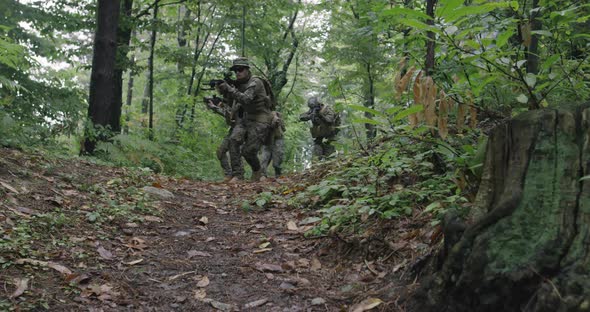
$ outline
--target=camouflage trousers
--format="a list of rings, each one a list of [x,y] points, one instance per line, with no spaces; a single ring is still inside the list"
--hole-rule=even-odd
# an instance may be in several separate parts
[[[275,176],[280,176],[282,171],[282,167],[281,167],[284,157],[284,139],[276,139],[273,144],[267,145],[262,146],[261,155],[261,165],[264,175],[267,176],[267,169],[271,161],[275,172]]]
[[[313,155],[317,157],[321,160],[322,160],[329,157],[330,156],[335,152],[335,147],[331,144],[336,140],[335,136],[330,136],[328,137],[320,137],[314,138],[314,142]]]
[[[223,140],[217,151],[217,157],[219,160],[222,168],[226,177],[234,177],[243,178],[244,174],[243,161],[242,163],[241,147],[244,142],[244,140],[246,133],[244,125],[240,123],[232,127],[227,135]]]
[[[261,122],[252,121],[248,120],[246,124],[246,139],[244,144],[242,148],[242,154],[244,158],[251,167],[252,171],[257,172],[261,170],[261,165],[260,161],[258,157],[258,153],[264,144],[268,137],[268,133],[270,129],[270,124]]]

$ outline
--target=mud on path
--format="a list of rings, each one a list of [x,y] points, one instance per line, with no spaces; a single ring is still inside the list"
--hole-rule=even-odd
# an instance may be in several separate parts
[[[101,166],[84,161],[51,160],[13,150],[0,149],[0,238],[0,310],[41,311],[359,311],[400,311],[404,309],[398,302],[402,293],[414,289],[416,285],[399,278],[401,273],[415,261],[417,249],[426,250],[427,246],[417,241],[409,242],[408,237],[428,237],[418,229],[420,225],[411,225],[395,235],[401,240],[388,242],[391,254],[372,260],[367,253],[338,247],[333,238],[305,238],[304,233],[313,225],[307,212],[289,207],[288,200],[266,202],[263,208],[250,209],[243,204],[257,199],[256,194],[270,190],[288,198],[298,187],[296,182],[287,178],[257,183],[224,184],[176,179],[125,169]]]

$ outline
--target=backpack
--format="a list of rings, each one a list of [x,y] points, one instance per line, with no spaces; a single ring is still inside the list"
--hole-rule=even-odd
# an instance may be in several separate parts
[[[271,111],[275,111],[277,106],[277,102],[270,82],[267,78],[263,77],[255,77],[262,81],[265,88],[266,93],[269,98],[269,107],[268,107]]]

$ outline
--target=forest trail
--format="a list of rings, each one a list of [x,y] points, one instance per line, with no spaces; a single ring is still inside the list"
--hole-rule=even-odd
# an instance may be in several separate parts
[[[0,309],[68,311],[356,311],[400,311],[397,301],[404,289],[413,289],[415,285],[405,286],[397,276],[409,265],[408,243],[397,243],[398,251],[385,259],[372,261],[364,254],[343,248],[331,238],[306,238],[303,233],[312,227],[314,221],[306,212],[288,207],[287,202],[268,202],[260,207],[249,209],[243,204],[263,191],[282,189],[282,195],[288,197],[297,187],[295,182],[288,178],[256,183],[247,182],[232,184],[191,181],[135,172],[127,169],[101,166],[84,161],[51,160],[13,150],[1,149],[0,156],[1,207],[0,218],[3,241],[0,247],[0,262],[5,268],[0,275],[3,288],[0,292]],[[148,185],[148,192],[155,190],[164,194],[148,197],[138,189]]]

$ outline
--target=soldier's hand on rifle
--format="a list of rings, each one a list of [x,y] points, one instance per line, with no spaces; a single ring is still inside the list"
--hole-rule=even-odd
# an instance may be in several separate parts
[[[235,89],[226,82],[219,83],[216,87],[220,93],[225,94],[233,92],[233,89]]]

